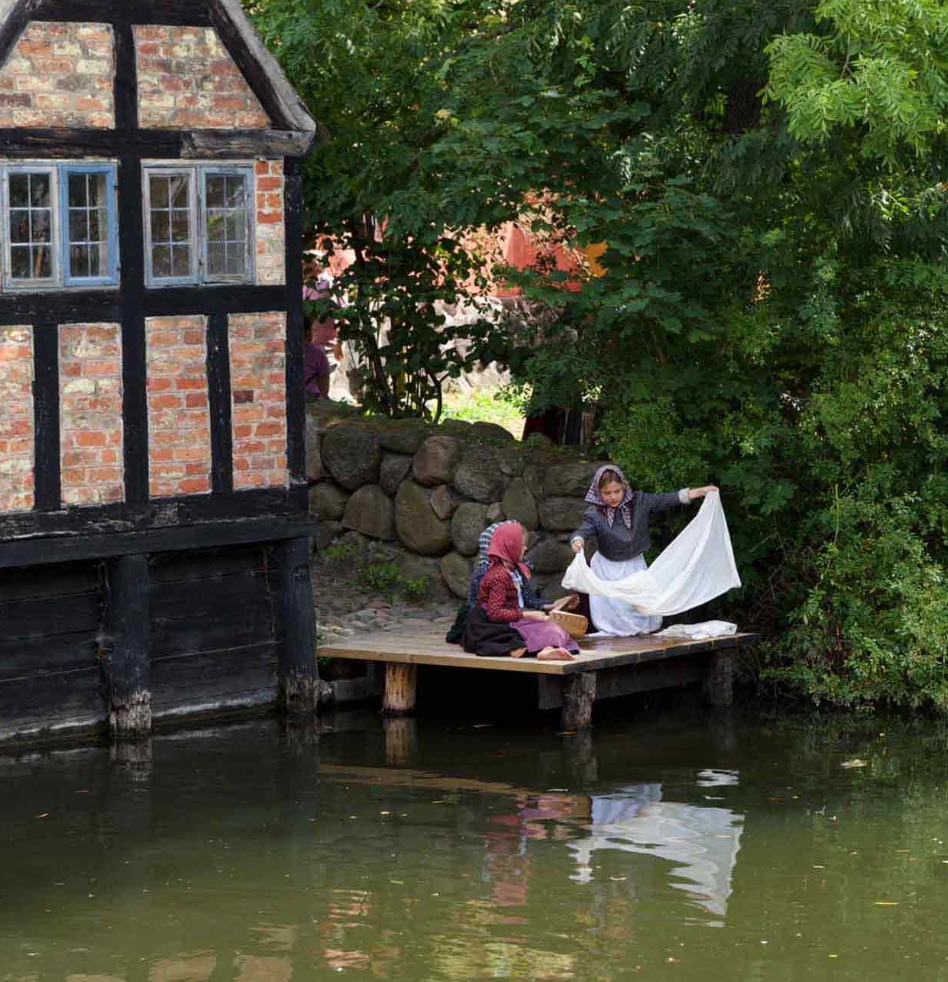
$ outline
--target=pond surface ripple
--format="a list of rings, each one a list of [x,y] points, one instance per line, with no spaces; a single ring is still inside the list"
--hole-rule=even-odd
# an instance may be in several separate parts
[[[948,979],[948,726],[940,721],[858,718],[784,718],[752,712],[707,715],[686,704],[637,709],[635,719],[605,721],[588,737],[534,729],[382,721],[372,713],[341,713],[321,723],[321,733],[265,721],[157,737],[133,751],[91,747],[0,756],[0,982],[297,982],[333,978],[408,980],[527,979],[573,980],[676,979]]]

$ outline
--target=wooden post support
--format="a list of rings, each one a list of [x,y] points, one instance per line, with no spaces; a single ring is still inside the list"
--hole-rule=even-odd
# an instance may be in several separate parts
[[[315,715],[318,711],[320,687],[316,657],[315,614],[308,537],[298,537],[283,541],[279,546],[280,558],[283,631],[283,640],[279,665],[279,696],[281,709],[289,715]]]
[[[417,737],[416,720],[404,717],[387,718],[382,721],[384,730],[386,761],[389,766],[404,766],[408,764],[414,759],[417,749]]]
[[[576,673],[568,676],[563,689],[564,702],[561,719],[562,729],[566,731],[576,731],[591,727],[593,706],[596,696],[596,672],[590,671]]]
[[[417,666],[412,664],[386,663],[385,668],[385,679],[383,697],[383,713],[388,716],[409,715],[414,709],[416,701],[417,677]]]
[[[722,707],[730,706],[733,701],[733,679],[737,649],[732,648],[717,652],[713,652],[709,655],[702,679],[702,692],[704,700],[711,706]]]
[[[101,662],[108,700],[110,733],[116,741],[148,738],[152,729],[149,640],[150,636],[148,556],[142,554],[117,557],[107,563],[107,600],[105,634],[102,640]]]

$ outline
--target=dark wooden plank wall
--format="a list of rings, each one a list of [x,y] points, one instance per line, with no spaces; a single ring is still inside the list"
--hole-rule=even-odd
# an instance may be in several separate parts
[[[277,697],[278,650],[282,640],[280,579],[275,547],[256,544],[216,550],[165,554],[150,558],[150,663],[152,710],[155,719],[274,704]],[[21,570],[0,570],[0,742],[18,735],[42,736],[42,730],[104,731],[109,713],[99,657],[100,642],[109,622],[103,562],[91,561]]]

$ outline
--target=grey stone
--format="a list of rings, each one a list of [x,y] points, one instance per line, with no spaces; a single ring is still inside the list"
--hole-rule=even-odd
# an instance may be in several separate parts
[[[311,514],[316,514],[320,519],[337,521],[342,518],[349,495],[346,491],[330,481],[322,481],[311,488],[309,494],[309,510]]]
[[[543,539],[527,552],[527,558],[533,565],[535,572],[539,574],[561,574],[572,561],[573,553],[569,545],[553,539]]]
[[[474,567],[473,560],[465,557],[456,552],[451,552],[442,559],[440,570],[442,578],[454,595],[460,598],[467,598]]]
[[[543,475],[543,483],[544,493],[549,496],[572,496],[583,497],[586,493],[599,464],[585,461],[563,463],[546,468]]]
[[[492,447],[480,445],[472,445],[465,448],[454,474],[453,481],[454,486],[463,496],[480,502],[487,503],[497,500],[504,492],[506,480],[499,467],[496,452]]]
[[[439,429],[444,433],[453,435],[465,440],[473,438],[475,434],[474,428],[474,424],[467,421],[456,419],[447,419],[440,422]]]
[[[520,445],[509,447],[500,447],[497,451],[498,464],[502,473],[509,477],[516,477],[523,474],[526,461],[524,453]]]
[[[507,518],[517,520],[529,530],[535,529],[538,522],[538,513],[535,499],[523,478],[515,478],[510,484],[503,497],[501,504]]]
[[[372,544],[372,540],[356,530],[349,530],[342,535],[338,541],[339,545],[353,547],[358,553],[362,554],[369,550]]]
[[[407,580],[416,580],[424,578],[427,582],[427,588],[424,600],[444,602],[452,597],[451,592],[440,576],[440,561],[411,554],[403,551],[395,562],[403,578]]]
[[[461,454],[461,443],[453,437],[444,435],[437,435],[427,438],[415,455],[412,466],[414,479],[420,484],[430,486],[450,483]]]
[[[392,501],[378,485],[363,485],[349,497],[342,520],[342,525],[348,529],[353,529],[374,539],[390,540],[395,537],[394,508]]]
[[[498,424],[485,421],[475,421],[472,426],[473,431],[479,439],[485,439],[490,442],[499,443],[510,443],[516,439],[510,431]]]
[[[380,428],[380,438],[383,449],[396,453],[414,455],[430,432],[430,427],[420,420],[409,419],[396,421],[385,425]]]
[[[561,585],[562,573],[555,574],[538,574],[533,577],[530,584],[539,592],[544,602],[552,602],[564,596],[570,595],[570,591],[564,589]]]
[[[431,495],[431,507],[439,518],[443,520],[447,520],[451,518],[459,503],[446,485],[441,485],[434,489]]]
[[[412,464],[412,457],[408,455],[391,453],[384,453],[381,462],[379,483],[385,493],[390,496],[394,496],[400,483],[408,474]]]
[[[584,501],[572,498],[552,497],[541,501],[538,508],[540,523],[544,529],[555,532],[575,530],[581,524],[584,511],[589,506]]]
[[[486,518],[487,518],[487,524],[493,524],[504,520],[506,516],[502,503],[500,501],[491,503],[488,507]]]
[[[431,507],[430,490],[410,480],[405,480],[399,487],[395,500],[395,512],[396,530],[399,538],[406,548],[421,555],[432,556],[442,555],[450,549],[451,541],[450,523],[439,518]]]
[[[481,533],[490,523],[487,519],[488,508],[482,504],[466,502],[460,505],[454,515],[451,524],[451,535],[454,546],[458,553],[465,556],[473,556],[477,554],[479,537]]]
[[[332,427],[323,435],[321,448],[322,460],[336,482],[344,488],[354,490],[364,484],[377,483],[382,453],[379,434],[375,428],[358,422],[345,422]]]
[[[309,481],[316,482],[322,479],[325,475],[325,470],[322,463],[320,449],[321,437],[318,420],[307,412],[305,423],[306,476]]]
[[[553,441],[545,435],[540,433],[533,433],[524,441],[527,445],[543,449],[552,448],[554,445]]]
[[[330,545],[343,534],[344,530],[342,525],[339,521],[326,520],[322,520],[318,522],[316,542],[318,551],[324,549]]]

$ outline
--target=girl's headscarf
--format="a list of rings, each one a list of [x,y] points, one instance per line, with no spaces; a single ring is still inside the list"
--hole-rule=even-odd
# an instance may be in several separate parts
[[[601,467],[596,471],[584,500],[596,506],[605,513],[609,527],[613,526],[617,511],[620,515],[626,527],[631,529],[631,511],[630,504],[633,497],[633,493],[623,473],[619,467],[613,464],[608,464]],[[603,475],[609,472],[613,472],[624,487],[624,496],[617,507],[610,507],[601,496],[600,485]]]
[[[488,558],[496,562],[502,562],[518,571],[526,579],[530,579],[531,571],[528,565],[522,559],[525,543],[524,531],[519,522],[505,522],[497,528],[491,538],[488,550]]]

